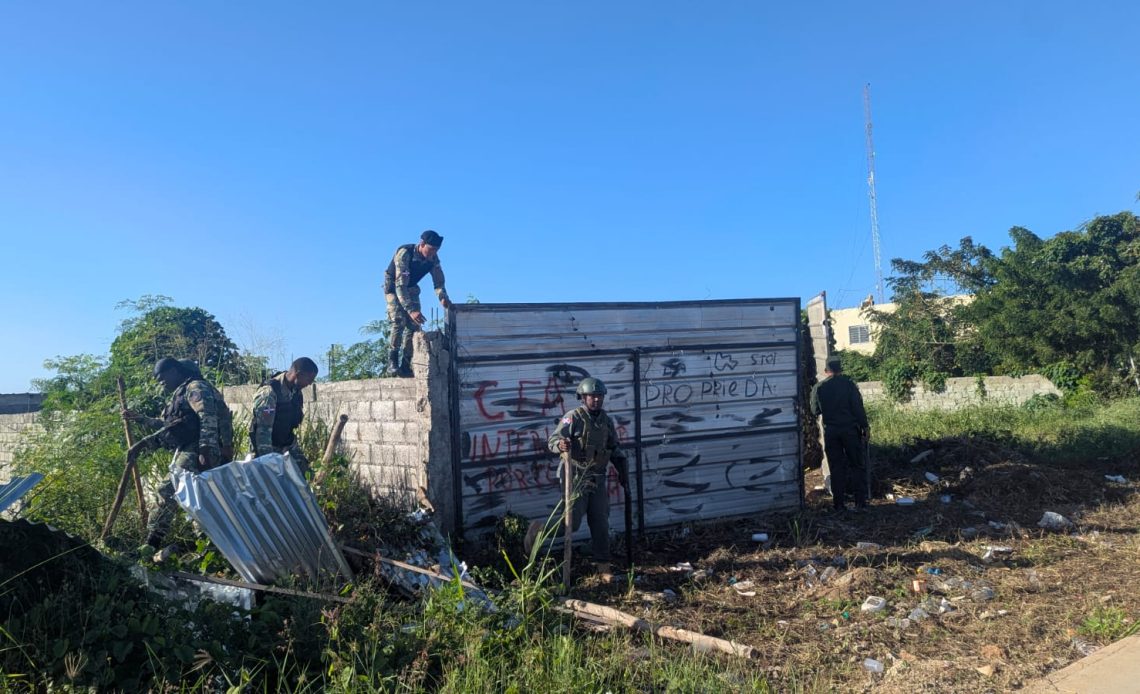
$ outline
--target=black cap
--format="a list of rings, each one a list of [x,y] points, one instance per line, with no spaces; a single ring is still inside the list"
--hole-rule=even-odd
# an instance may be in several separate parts
[[[837,374],[842,371],[842,366],[840,358],[837,356],[831,356],[826,359],[825,365],[827,370]]]
[[[182,372],[184,367],[181,362],[173,358],[165,357],[156,362],[153,374],[156,378],[165,371],[171,368],[175,368]]]
[[[443,237],[433,230],[425,230],[421,235],[421,241],[436,248],[440,248],[443,242]]]

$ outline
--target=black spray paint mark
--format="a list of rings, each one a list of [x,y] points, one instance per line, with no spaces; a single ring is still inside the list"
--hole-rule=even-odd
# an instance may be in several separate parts
[[[686,371],[686,365],[682,359],[674,357],[663,362],[662,366],[663,372],[663,376],[667,378],[674,378]]]
[[[749,427],[755,427],[767,424],[769,419],[775,415],[781,413],[783,408],[766,408],[753,417],[748,422]]]
[[[671,512],[677,514],[692,514],[699,513],[703,508],[704,504],[703,503],[693,507],[683,507],[669,506],[665,508]]]
[[[667,472],[661,473],[661,476],[666,477],[673,476],[681,473],[687,469],[696,465],[700,459],[700,455],[698,454],[693,456],[688,462],[681,466],[676,467]],[[664,458],[667,454],[661,454],[658,459]],[[677,453],[677,455],[685,455],[682,453]]]
[[[689,493],[696,493],[703,492],[711,486],[711,483],[687,483],[670,480],[666,480],[661,483],[667,487],[690,490]]]

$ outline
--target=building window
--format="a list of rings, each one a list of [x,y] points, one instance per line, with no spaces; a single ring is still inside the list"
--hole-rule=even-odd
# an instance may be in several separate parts
[[[849,342],[852,344],[866,344],[871,342],[868,325],[854,325],[849,327]]]

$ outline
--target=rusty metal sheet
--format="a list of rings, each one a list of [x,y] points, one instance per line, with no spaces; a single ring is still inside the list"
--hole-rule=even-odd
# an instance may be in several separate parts
[[[614,419],[634,477],[632,500],[638,521],[647,528],[796,507],[801,503],[799,422],[799,303],[796,299],[664,303],[663,304],[463,305],[450,315],[454,345],[453,419],[459,423],[454,442],[456,499],[465,529],[480,531],[509,511],[533,518],[547,517],[559,502],[558,457],[548,451],[547,440],[563,413],[578,406],[574,388],[586,375],[601,378],[608,386],[605,409]],[[612,469],[608,485],[613,531],[623,525],[623,493]]]
[[[351,580],[352,573],[332,538],[314,495],[295,464],[288,457],[274,453],[246,461],[236,461],[196,474],[173,466],[172,471],[176,500],[201,527],[244,580],[255,583],[270,583],[280,578],[298,576],[317,581]]]

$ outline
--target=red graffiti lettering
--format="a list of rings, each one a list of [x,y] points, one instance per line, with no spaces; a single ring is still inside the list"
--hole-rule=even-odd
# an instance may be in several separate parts
[[[504,418],[505,414],[502,412],[491,414],[486,409],[483,400],[484,394],[487,389],[498,385],[498,381],[481,381],[473,396],[480,414],[487,420],[496,421]]]

